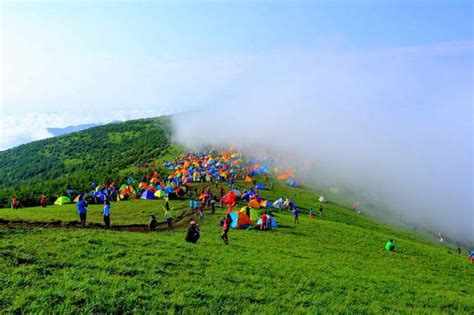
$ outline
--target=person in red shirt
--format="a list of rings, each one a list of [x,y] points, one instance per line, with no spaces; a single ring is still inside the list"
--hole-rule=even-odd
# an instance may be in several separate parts
[[[16,209],[17,207],[17,197],[15,196],[13,196],[11,202],[11,209]]]
[[[45,196],[43,196],[45,195],[41,196],[40,200],[40,204],[43,208],[46,207],[47,207],[47,200]]]
[[[228,232],[229,232],[232,221],[232,219],[229,213],[228,213],[224,216],[223,223],[223,231],[221,237],[221,238],[224,242],[225,246],[229,244],[228,237]]]
[[[260,217],[261,221],[260,226],[260,230],[265,230],[266,227],[267,217],[266,213],[263,213]]]

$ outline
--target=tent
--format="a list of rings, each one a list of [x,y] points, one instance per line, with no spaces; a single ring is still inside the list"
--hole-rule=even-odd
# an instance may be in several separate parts
[[[66,204],[71,202],[70,198],[69,198],[65,196],[62,196],[58,197],[54,203],[56,205],[61,205]]]
[[[209,197],[209,195],[205,193],[204,193],[200,195],[198,199],[205,199]]]
[[[246,182],[252,182],[252,178],[248,176],[246,176],[244,180]]]
[[[74,203],[77,203],[79,200],[79,196],[81,195],[77,195],[73,200]]]
[[[242,195],[242,193],[238,190],[233,190],[233,191],[236,196],[237,197],[241,197]]]
[[[259,211],[253,208],[250,208],[250,219],[253,221],[257,221],[259,217]],[[246,207],[242,207],[244,208],[241,208],[240,212],[247,214],[246,213]]]
[[[260,209],[260,207],[261,207],[259,202],[256,199],[252,199],[248,204],[249,207],[253,208]]]
[[[260,206],[263,208],[268,207],[272,207],[272,203],[271,201],[263,200],[261,201],[260,202]]]
[[[232,219],[231,226],[233,228],[242,228],[249,225],[252,225],[252,221],[251,220],[246,214],[241,212],[236,212],[234,211],[229,213]]]
[[[164,191],[164,192],[168,194],[174,192],[174,189],[171,187],[169,186],[165,188]]]
[[[271,228],[275,228],[278,227],[277,223],[274,217],[272,217],[271,220]],[[261,224],[261,219],[259,218],[257,222],[257,224]],[[268,219],[268,216],[267,217]]]
[[[155,197],[159,198],[163,198],[165,196],[165,192],[162,190],[157,190],[154,194]]]
[[[145,190],[141,195],[140,199],[147,199],[145,200],[153,199],[155,198],[154,193],[150,190]]]
[[[326,200],[324,196],[320,196],[319,198],[319,202],[323,203],[327,201]]]
[[[284,200],[281,198],[277,199],[275,202],[274,201],[272,206],[275,208],[278,208],[279,209],[283,207]]]
[[[265,190],[266,188],[264,184],[262,183],[257,183],[256,186],[257,189],[260,189]]]
[[[299,186],[293,179],[289,178],[288,178],[285,183],[291,187],[299,187]]]

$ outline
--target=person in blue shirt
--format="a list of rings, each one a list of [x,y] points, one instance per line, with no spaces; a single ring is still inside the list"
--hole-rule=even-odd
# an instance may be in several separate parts
[[[294,224],[299,224],[299,212],[297,208],[295,208],[292,210],[293,216],[293,220]]]
[[[83,200],[83,195],[81,194],[77,203],[76,204],[77,209],[80,217],[81,226],[84,227],[85,227],[86,221],[87,205],[88,206],[85,200]]]
[[[104,204],[103,213],[103,217],[104,223],[106,228],[110,228],[110,206],[111,208],[110,202],[109,200],[105,200]]]

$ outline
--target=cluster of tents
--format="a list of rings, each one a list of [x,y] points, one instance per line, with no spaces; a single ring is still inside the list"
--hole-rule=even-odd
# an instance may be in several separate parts
[[[141,198],[146,200],[163,198],[166,196],[170,199],[184,198],[188,191],[193,188],[190,184],[197,182],[230,181],[240,176],[244,181],[249,183],[254,182],[253,177],[260,174],[269,174],[273,172],[280,180],[284,180],[290,187],[300,187],[291,177],[293,175],[291,171],[282,173],[276,168],[272,168],[268,159],[261,163],[255,159],[246,161],[240,153],[234,152],[232,148],[220,151],[212,150],[200,152],[190,152],[179,155],[174,161],[168,161],[162,165],[171,172],[166,179],[159,179],[157,170],[152,174],[148,174],[138,181],[130,177],[127,181],[118,187],[111,183],[103,184],[102,186],[92,183],[93,191],[88,195],[98,201],[102,202],[107,199],[116,201]],[[237,196],[249,201],[253,208],[271,207],[271,202],[258,198],[254,198],[255,192],[252,190],[243,194],[238,191],[233,191]],[[54,204],[61,205],[72,201],[67,196],[60,196]],[[256,183],[255,189],[260,190],[268,189],[263,183]],[[77,196],[73,202],[77,201]]]

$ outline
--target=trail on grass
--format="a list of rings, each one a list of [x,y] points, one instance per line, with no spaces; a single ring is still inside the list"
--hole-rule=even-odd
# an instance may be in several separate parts
[[[103,224],[93,222],[88,224],[84,227],[81,226],[79,221],[74,221],[64,222],[59,220],[46,222],[36,221],[12,220],[0,219],[0,227],[7,227],[14,228],[18,227],[31,228],[55,228],[78,229],[91,229],[102,230],[125,231],[146,233],[160,231],[164,231],[168,230],[166,221],[158,222],[158,225],[154,231],[149,231],[147,224],[135,224],[113,225],[109,228],[105,228]],[[189,224],[189,219],[193,213],[189,211],[185,211],[175,218],[173,224],[173,228],[178,228],[185,227]]]

